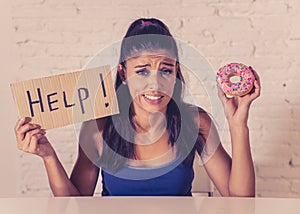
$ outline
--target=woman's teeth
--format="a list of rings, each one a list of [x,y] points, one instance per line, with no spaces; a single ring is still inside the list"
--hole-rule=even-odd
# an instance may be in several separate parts
[[[146,93],[144,96],[148,99],[153,100],[157,100],[163,97],[163,96],[147,95]]]

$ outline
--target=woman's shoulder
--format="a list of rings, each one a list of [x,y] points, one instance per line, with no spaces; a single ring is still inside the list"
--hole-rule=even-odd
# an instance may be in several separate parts
[[[198,153],[200,156],[202,161],[205,163],[207,159],[211,157],[211,155],[215,152],[217,148],[220,144],[220,141],[217,129],[214,123],[213,117],[211,116],[209,112],[205,111],[203,108],[196,106],[190,106],[193,110],[195,113],[193,118],[195,122],[197,125],[198,129],[201,134],[203,141],[201,141],[202,145],[202,148],[198,150],[197,148]]]
[[[209,113],[199,106],[194,105],[192,104],[186,103],[184,104],[186,109],[190,114],[194,120],[195,123],[199,125],[198,126],[199,128],[204,127],[211,126],[212,120],[210,115],[209,114]]]
[[[81,126],[81,131],[85,131],[92,132],[96,131],[99,132],[103,131],[105,124],[107,120],[107,117],[102,118],[94,119],[87,121],[83,122]]]
[[[96,158],[102,153],[103,145],[103,140],[102,133],[104,129],[107,118],[107,117],[103,118],[100,118],[87,121],[86,121],[82,123],[79,138],[79,143],[81,148],[91,156],[95,157]]]

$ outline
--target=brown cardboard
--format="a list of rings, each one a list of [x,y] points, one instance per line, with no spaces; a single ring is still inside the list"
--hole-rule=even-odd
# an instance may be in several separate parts
[[[74,72],[36,79],[28,80],[11,84],[11,87],[14,99],[18,109],[19,117],[32,117],[32,123],[40,124],[45,129],[50,129],[107,116],[119,113],[117,101],[109,65],[100,67]]]

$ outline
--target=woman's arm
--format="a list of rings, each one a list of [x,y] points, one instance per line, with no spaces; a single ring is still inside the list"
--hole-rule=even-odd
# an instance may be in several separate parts
[[[232,150],[232,161],[230,177],[229,183],[229,187],[230,195],[241,196],[250,196],[255,197],[255,176],[253,162],[251,154],[250,144],[249,137],[249,131],[247,126],[229,125],[230,132],[231,136]]]
[[[228,121],[231,138],[232,148],[232,160],[223,148],[221,144],[219,145],[214,153],[205,164],[205,167],[209,175],[222,195],[227,196],[255,196],[255,177],[252,157],[250,148],[249,131],[247,123],[250,105],[252,101],[260,95],[260,84],[258,75],[254,72],[256,79],[254,83],[256,89],[251,93],[242,97],[236,97],[228,99],[220,88],[218,93],[224,107],[226,117]],[[216,142],[220,142],[216,128],[206,115],[206,118],[202,116],[202,128],[206,129],[205,133],[209,133],[206,140],[207,146],[216,144]]]
[[[201,154],[199,154],[202,159],[205,168],[210,178],[222,196],[230,196],[229,189],[229,182],[231,167],[231,158],[224,149],[220,141],[218,133],[216,128],[208,114],[203,112],[199,114],[200,126],[200,131],[204,138],[205,142],[203,150]]]
[[[79,191],[70,180],[66,172],[58,158],[56,154],[55,154],[51,156],[43,159],[44,163],[47,173],[50,187],[54,196],[80,196],[80,192]]]
[[[15,132],[18,143],[18,148],[22,151],[40,156],[43,160],[47,173],[50,187],[54,196],[68,196],[91,195],[93,191],[97,181],[99,169],[95,166],[92,163],[87,157],[81,148],[79,148],[79,153],[78,158],[73,170],[71,180],[68,176],[57,156],[55,151],[46,137],[45,132],[39,125],[30,123],[30,118],[21,118],[18,122],[15,128]],[[83,124],[82,129],[85,133],[81,135],[82,145],[87,145],[88,140],[93,140],[83,136],[88,136],[87,132],[92,131],[93,130],[88,130],[89,126]],[[89,183],[89,186],[81,185],[81,183]],[[90,141],[90,146],[94,142]],[[92,151],[92,145],[89,150]],[[95,147],[93,147],[95,152]]]
[[[250,151],[249,139],[248,130],[238,129],[233,128],[233,133],[231,130],[232,152],[232,159],[226,152],[220,142],[218,134],[216,129],[213,123],[208,116],[209,115],[200,115],[202,123],[202,131],[206,125],[205,132],[204,137],[206,140],[205,147],[212,147],[207,149],[211,154],[205,154],[209,156],[204,162],[205,169],[218,190],[222,196],[255,196],[255,178],[252,159]]]
[[[99,168],[92,163],[92,162],[87,156],[80,146],[79,147],[79,151],[77,160],[72,172],[71,175],[70,179],[74,185],[78,190],[82,196],[93,196],[95,188],[97,183],[99,172]]]
[[[53,159],[45,164],[48,173],[49,181],[52,191],[55,196],[93,196],[96,185],[98,179],[99,169],[93,162],[97,160],[101,151],[101,144],[102,140],[101,135],[104,124],[104,119],[98,119],[85,122],[82,124],[80,132],[79,139],[78,155],[77,160],[73,168],[71,175],[69,179],[63,168],[57,158]]]
[[[30,124],[31,118],[21,118],[17,123],[15,127],[15,133],[17,141],[18,148],[22,151],[40,156],[43,160],[47,173],[51,190],[55,196],[62,196],[79,195],[79,193],[75,186],[71,183],[53,148],[45,135],[46,134],[45,130],[41,129],[40,125],[31,123]]]
[[[83,123],[80,133],[79,140],[79,148],[78,157],[75,165],[71,174],[70,179],[79,191],[81,195],[89,196],[93,195],[97,183],[99,172],[99,167],[93,163],[99,158],[99,156],[102,152],[102,132],[106,119],[102,118],[97,120],[93,120]]]
[[[69,179],[66,173],[60,163],[57,157],[51,160],[47,160],[45,165],[48,173],[49,181],[52,191],[55,196],[93,196],[94,192],[97,182],[99,173],[99,169],[93,162],[97,160],[101,151],[101,145],[102,139],[101,137],[102,129],[104,126],[104,119],[98,119],[85,122],[82,124],[80,132],[79,139],[78,155],[77,160],[73,168],[71,175]]]

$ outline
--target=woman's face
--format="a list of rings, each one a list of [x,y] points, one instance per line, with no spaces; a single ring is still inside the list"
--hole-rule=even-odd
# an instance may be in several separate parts
[[[126,60],[125,77],[133,102],[134,109],[136,114],[146,112],[144,111],[151,113],[159,111],[165,114],[166,112],[167,106],[172,96],[176,79],[177,71],[177,66],[176,62],[175,57],[171,55],[168,51],[164,50],[156,50],[152,51],[142,52],[139,56],[131,58]]]

